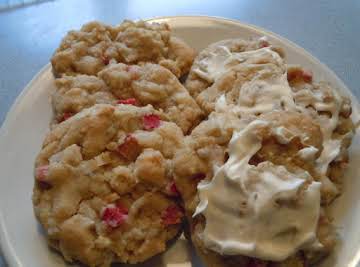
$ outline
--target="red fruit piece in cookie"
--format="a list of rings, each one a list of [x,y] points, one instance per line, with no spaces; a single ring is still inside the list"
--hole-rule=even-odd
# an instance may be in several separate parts
[[[166,192],[171,196],[179,196],[180,194],[178,190],[174,181],[173,181],[169,183],[166,188]]]
[[[35,171],[36,178],[39,180],[45,180],[49,172],[49,165],[42,165],[44,166],[37,167]]]
[[[122,203],[118,202],[117,204],[116,202],[116,207],[122,212],[126,214],[128,214],[128,210]]]
[[[148,114],[150,115],[146,115],[143,117],[143,121],[144,129],[147,130],[151,130],[160,126],[160,117],[158,115],[152,114]]]
[[[74,115],[74,113],[70,112],[66,112],[62,114],[64,115],[60,118],[59,122],[61,122],[65,121]]]
[[[262,48],[271,46],[270,45],[270,43],[266,40],[260,40],[260,47]]]
[[[101,57],[101,58],[103,62],[104,65],[108,65],[110,61],[109,57],[108,57],[104,55]]]
[[[183,216],[184,215],[182,210],[179,206],[175,205],[171,205],[164,210],[161,216],[162,222],[165,226],[171,225],[178,224],[180,223]]]
[[[302,75],[303,80],[308,83],[312,82],[312,78],[313,76],[311,72],[307,70],[303,70]]]
[[[39,185],[41,189],[47,189],[51,188],[51,184],[47,181],[47,177],[49,173],[49,165],[42,165],[44,166],[37,167],[35,171],[35,175]]]
[[[134,161],[141,152],[141,148],[138,143],[135,137],[131,135],[127,135],[123,143],[118,147],[117,152],[124,158],[130,161]]]
[[[137,100],[134,98],[129,98],[127,99],[122,99],[117,101],[117,104],[119,104],[132,105],[136,106],[138,105]]]
[[[114,204],[110,204],[106,206],[102,212],[101,218],[104,223],[108,226],[112,228],[115,228],[119,226],[125,222],[128,217],[128,211],[121,206],[115,206]]]
[[[138,67],[134,66],[128,66],[130,65],[126,66],[126,71],[130,73],[131,77],[131,79],[135,80],[139,78],[139,74]]]
[[[300,79],[307,83],[311,83],[312,82],[312,78],[313,76],[311,71],[302,69],[299,69],[294,71],[288,72],[287,77],[288,81],[290,82],[296,79]]]

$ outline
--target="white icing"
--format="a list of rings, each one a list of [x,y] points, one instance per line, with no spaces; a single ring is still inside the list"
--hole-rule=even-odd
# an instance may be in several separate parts
[[[221,254],[232,255],[244,255],[267,260],[280,261],[295,253],[299,249],[316,242],[316,230],[320,209],[320,183],[311,181],[311,176],[307,174],[307,179],[301,178],[293,173],[288,172],[283,166],[276,166],[269,162],[262,162],[257,166],[249,165],[249,160],[261,147],[261,140],[256,134],[256,130],[266,126],[267,122],[255,120],[242,130],[234,133],[229,145],[229,159],[224,165],[217,169],[212,182],[199,182],[198,189],[200,202],[193,216],[201,213],[206,217],[205,231],[200,235],[206,247]]]
[[[215,110],[221,112],[229,112],[243,116],[257,115],[275,110],[297,110],[296,106],[293,99],[292,91],[288,83],[285,72],[284,74],[267,79],[254,79],[248,82],[244,83],[240,90],[236,105],[228,105],[225,94],[219,97],[215,104]]]
[[[318,151],[318,149],[312,146],[308,147],[306,147],[302,149],[297,153],[300,158],[307,161],[314,161],[315,159],[315,157]]]
[[[255,114],[268,112],[274,110],[295,110],[295,106],[292,94],[292,92],[287,80],[286,73],[280,76],[275,74],[275,77],[264,79],[254,79],[248,82],[244,83],[239,93],[238,102],[237,111],[243,115],[250,114],[248,113]]]
[[[341,106],[341,98],[339,94],[336,90],[329,88],[332,93],[333,97],[332,101],[328,103],[325,102],[326,92],[324,93],[320,90],[315,90],[311,91],[307,88],[306,88],[294,93],[295,100],[298,110],[299,110],[306,114],[310,114],[308,106],[312,106],[318,112],[326,112],[330,114],[330,116],[325,114],[323,115],[313,115],[314,119],[318,122],[322,133],[323,139],[323,149],[318,159],[316,160],[317,170],[321,175],[326,175],[327,170],[330,163],[339,155],[340,151],[341,144],[342,138],[337,139],[333,139],[332,135],[334,131],[337,126],[339,118],[339,114]]]
[[[252,64],[256,64],[264,62],[274,62],[275,64],[284,65],[282,59],[279,54],[267,47],[259,49],[242,52],[232,52],[225,46],[217,46],[215,50],[198,62],[196,66],[193,71],[201,78],[211,83],[212,83],[218,78],[230,69],[235,66],[241,64],[247,65]]]
[[[331,88],[313,88],[308,85],[292,89],[288,84],[286,72],[280,72],[273,75],[256,75],[250,80],[242,84],[237,99],[231,99],[231,95],[223,95],[218,98],[214,108],[218,112],[242,117],[255,118],[259,114],[275,110],[296,111],[309,115],[319,124],[323,139],[323,148],[318,158],[318,149],[312,146],[301,149],[297,154],[302,160],[315,161],[319,182],[314,182],[308,173],[291,173],[281,166],[276,166],[268,162],[263,162],[256,166],[249,165],[248,160],[261,148],[261,142],[253,132],[258,127],[264,126],[267,122],[256,120],[239,132],[235,132],[229,146],[230,159],[222,167],[214,166],[215,176],[211,182],[201,182],[198,186],[200,202],[193,216],[202,213],[206,218],[205,229],[201,236],[206,247],[221,254],[232,255],[243,255],[268,260],[280,261],[295,253],[300,248],[310,250],[321,247],[315,235],[320,206],[320,186],[327,197],[336,196],[339,192],[337,187],[326,175],[330,163],[341,155],[341,144],[346,135],[333,138],[333,133],[338,124],[340,110],[342,101],[339,93]],[[277,53],[268,48],[234,54],[225,47],[219,47],[208,57],[203,59],[195,71],[200,76],[211,83],[235,66],[242,65],[248,69],[261,61],[274,63],[281,67],[284,63]],[[273,133],[279,143],[286,144],[295,136],[284,127],[273,128]],[[296,207],[276,204],[280,197],[297,202]],[[301,139],[305,141],[310,137],[303,135]]]
[[[278,127],[276,127],[273,131],[273,133],[275,136],[277,140],[280,144],[287,144],[291,141],[294,136],[294,134],[286,128],[282,126]]]

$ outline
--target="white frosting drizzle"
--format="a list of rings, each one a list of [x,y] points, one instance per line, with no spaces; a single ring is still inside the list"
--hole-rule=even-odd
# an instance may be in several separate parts
[[[320,208],[320,187],[335,196],[338,192],[336,185],[326,176],[329,164],[339,156],[343,137],[333,137],[333,133],[338,124],[341,102],[341,97],[337,91],[330,88],[328,92],[320,89],[302,88],[294,90],[288,84],[286,72],[263,78],[257,76],[243,84],[240,90],[236,105],[229,105],[224,94],[216,102],[215,111],[239,116],[252,117],[274,110],[295,110],[309,115],[319,124],[323,138],[323,150],[317,159],[318,148],[312,147],[305,147],[297,153],[300,158],[310,161],[316,160],[316,168],[320,176],[320,182],[313,182],[309,174],[296,174],[288,172],[283,166],[276,166],[267,161],[255,166],[249,165],[248,160],[261,148],[261,141],[252,131],[267,124],[263,121],[255,120],[240,132],[235,132],[229,146],[230,159],[221,167],[214,167],[215,173],[213,180],[209,183],[201,182],[198,186],[200,201],[194,216],[201,213],[206,217],[206,226],[201,236],[206,247],[221,254],[232,255],[240,254],[267,260],[281,261],[294,253],[301,248],[309,248],[320,245],[316,240],[315,232]],[[263,62],[271,62],[280,66],[285,66],[283,61],[277,53],[268,48],[233,54],[226,46],[220,46],[209,56],[202,60],[195,71],[200,77],[212,83],[230,69],[241,64],[246,67]],[[279,127],[272,130],[279,143],[286,144],[293,138],[293,134],[283,127]],[[296,208],[290,205],[276,204],[280,198],[297,202]]]
[[[193,216],[202,213],[206,219],[206,225],[201,237],[205,246],[221,254],[232,255],[244,255],[267,260],[280,261],[295,253],[299,249],[316,242],[316,230],[320,209],[320,183],[311,181],[311,177],[307,173],[307,180],[287,171],[283,166],[276,166],[269,162],[262,162],[257,166],[249,165],[249,160],[261,147],[261,140],[255,133],[256,129],[266,126],[267,122],[259,120],[255,120],[242,130],[234,133],[229,145],[229,159],[224,165],[217,169],[212,182],[199,182],[198,189],[200,202]]]
[[[294,110],[295,106],[293,98],[291,89],[288,83],[286,73],[279,76],[272,77],[268,79],[254,79],[250,81],[245,83],[241,88],[239,93],[238,102],[237,100],[238,105],[236,108],[237,112],[243,115],[263,113],[268,112],[274,110]]]
[[[279,54],[275,52],[268,47],[260,48],[262,49],[253,50],[242,52],[231,52],[228,47],[224,46],[218,46],[215,50],[198,62],[197,66],[193,71],[201,78],[211,83],[212,83],[231,68],[240,64],[248,65],[253,64],[258,64],[264,62],[272,62],[279,65],[284,65],[282,59]]]
[[[297,153],[300,158],[307,161],[311,161],[315,160],[315,157],[318,151],[318,149],[312,146],[308,147],[306,147],[302,149]]]
[[[330,163],[337,157],[340,152],[342,138],[337,139],[333,139],[332,135],[338,123],[339,117],[339,113],[341,106],[341,98],[337,90],[330,89],[332,93],[333,97],[333,101],[325,104],[325,95],[319,90],[310,91],[310,90],[306,88],[294,93],[294,98],[299,109],[305,113],[309,113],[307,107],[312,106],[318,112],[326,112],[330,115],[325,114],[323,115],[316,115],[315,119],[319,124],[323,137],[323,150],[319,157],[316,161],[317,165],[317,171],[322,175],[326,175],[327,170]]]

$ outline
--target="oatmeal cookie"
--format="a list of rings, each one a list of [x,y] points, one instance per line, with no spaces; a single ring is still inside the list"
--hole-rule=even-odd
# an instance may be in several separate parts
[[[323,200],[328,204],[340,193],[343,175],[347,166],[349,161],[348,150],[355,132],[355,127],[351,117],[352,110],[350,98],[341,95],[338,91],[325,82],[317,82],[313,81],[313,76],[311,72],[299,66],[292,65],[287,68],[287,78],[292,91],[293,98],[298,110],[310,116],[320,125],[324,139],[324,150],[319,159],[319,171],[323,176],[323,184],[326,185],[327,197]]]
[[[104,82],[95,76],[85,75],[78,75],[74,76],[65,76],[61,78],[55,79],[55,86],[56,88],[51,97],[55,120],[57,122],[61,122],[65,120],[84,109],[92,106],[96,104],[116,104],[118,100],[112,93]]]
[[[272,63],[253,65],[249,66],[237,65],[222,75],[209,87],[200,93],[195,99],[204,112],[208,114],[215,110],[217,101],[223,96],[228,104],[236,107],[241,114],[250,114],[257,115],[277,109],[291,109],[293,105],[292,101],[291,90],[287,84],[285,68]]]
[[[247,54],[250,53],[250,54],[263,48],[268,47],[271,51],[275,51],[280,57],[283,57],[283,53],[281,49],[273,46],[264,38],[260,38],[255,40],[233,39],[223,40],[212,44],[200,52],[195,59],[188,76],[185,85],[193,97],[197,97],[200,93],[212,85],[216,80],[220,76],[230,68],[238,64],[262,64],[264,60],[272,60],[265,57],[264,53],[262,53],[262,57],[254,58],[248,58]]]
[[[55,77],[59,77],[64,74],[69,75],[82,74],[95,75],[107,65],[111,62],[120,62],[128,64],[135,64],[147,62],[151,62],[159,64],[169,69],[178,77],[182,76],[189,71],[195,55],[194,50],[187,45],[184,41],[171,35],[171,31],[169,27],[166,23],[149,23],[142,21],[135,22],[129,21],[125,21],[119,25],[114,27],[97,22],[91,22],[84,25],[79,31],[71,31],[65,36],[60,45],[52,57],[51,61]]]
[[[134,263],[141,262],[165,250],[166,242],[174,238],[181,230],[181,221],[183,213],[176,198],[177,192],[173,182],[173,159],[175,152],[183,146],[183,135],[181,129],[171,122],[163,121],[164,115],[150,106],[140,107],[125,105],[116,105],[99,104],[82,111],[54,127],[46,137],[35,164],[35,182],[33,196],[34,211],[37,218],[46,231],[50,245],[62,253],[67,262],[79,261],[90,266],[110,266],[111,262]]]
[[[319,251],[313,252],[299,250],[296,254],[281,262],[271,262],[259,260],[250,257],[235,255],[222,255],[205,246],[203,235],[206,224],[205,215],[197,213],[200,201],[199,190],[200,181],[204,186],[214,178],[215,171],[229,160],[229,143],[235,131],[240,131],[252,123],[260,120],[266,122],[266,126],[258,128],[254,133],[261,141],[261,145],[254,155],[248,159],[249,164],[257,168],[264,168],[268,165],[273,166],[283,166],[288,171],[307,181],[317,179],[316,159],[320,156],[322,149],[322,133],[318,124],[308,116],[297,112],[287,112],[275,111],[256,117],[239,119],[236,115],[225,113],[212,112],[208,119],[199,124],[186,139],[186,146],[177,152],[175,160],[175,182],[184,202],[191,238],[199,254],[207,265],[212,267],[225,266],[282,266],[301,267],[306,266],[306,261],[311,260],[325,254],[333,248],[335,236],[324,212],[321,216],[318,225],[317,237],[321,245]],[[248,153],[247,148],[243,147],[243,152]]]
[[[75,114],[83,109],[99,103],[117,104],[130,104],[138,106],[144,106],[150,103],[154,108],[163,110],[169,119],[174,122],[186,133],[200,122],[202,115],[202,111],[194,100],[174,75],[167,69],[159,65],[148,63],[141,66],[133,65],[120,64],[111,64],[100,72],[99,71],[98,77],[87,75],[65,76],[55,80],[56,89],[52,96],[52,102],[56,120],[60,122]]]
[[[186,133],[193,127],[199,123],[202,116],[202,112],[198,105],[179,81],[170,71],[163,67],[155,64],[148,63],[141,66],[131,65],[119,64],[113,64],[101,71],[98,75],[109,87],[115,96],[119,99],[124,99],[135,98],[139,105],[151,104],[157,109],[163,110],[170,120],[174,122]]]

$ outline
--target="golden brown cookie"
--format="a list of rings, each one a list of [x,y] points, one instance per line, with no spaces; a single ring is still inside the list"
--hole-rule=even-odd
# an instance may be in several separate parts
[[[64,120],[75,114],[83,109],[99,103],[118,104],[128,104],[138,106],[145,106],[150,103],[154,108],[162,110],[170,120],[174,122],[186,133],[199,123],[202,116],[202,112],[197,104],[178,80],[169,70],[159,65],[148,63],[140,66],[120,64],[111,64],[98,73],[98,77],[89,75],[66,76],[55,80],[56,89],[52,96],[52,102],[55,115],[55,119],[59,122]]]
[[[165,250],[166,242],[174,238],[181,230],[182,211],[176,198],[177,191],[173,183],[173,159],[175,152],[183,146],[183,135],[181,129],[171,122],[164,121],[162,113],[155,110],[150,106],[140,107],[125,105],[114,106],[100,104],[84,110],[54,127],[45,138],[42,149],[37,157],[35,165],[35,181],[33,200],[35,215],[46,231],[50,245],[62,253],[68,262],[79,261],[90,266],[109,266],[112,262],[133,263],[141,262]]]
[[[53,56],[51,60],[54,76],[59,77],[64,74],[69,75],[82,74],[95,75],[111,62],[120,62],[128,64],[136,64],[144,62],[150,62],[162,65],[170,70],[178,77],[188,72],[191,66],[195,53],[184,41],[171,35],[171,31],[169,27],[166,23],[148,23],[143,21],[133,22],[127,20],[115,27],[96,22],[91,22],[84,25],[79,31],[70,31],[64,38]]]
[[[348,150],[355,132],[355,127],[351,117],[352,110],[350,99],[342,95],[336,89],[331,87],[329,83],[313,81],[313,76],[311,72],[299,66],[291,65],[287,67],[287,78],[293,92],[293,98],[298,110],[312,117],[320,126],[322,131],[324,142],[324,150],[319,160],[319,171],[323,177],[324,190],[327,197],[323,199],[328,205],[334,198],[340,194],[343,175],[347,166],[349,161]]]
[[[212,113],[207,120],[198,125],[186,140],[186,146],[177,152],[175,162],[175,182],[184,202],[191,238],[199,254],[207,265],[212,267],[219,266],[267,266],[289,266],[293,267],[306,266],[305,260],[311,253],[307,251],[300,251],[283,262],[271,262],[259,260],[239,255],[221,255],[205,246],[202,236],[206,225],[206,218],[201,214],[194,215],[200,202],[198,188],[200,180],[205,185],[213,179],[215,170],[226,163],[228,159],[228,145],[234,133],[240,131],[252,123],[259,121],[266,122],[263,127],[258,128],[254,133],[261,141],[261,146],[249,160],[249,164],[257,168],[264,168],[268,165],[285,167],[287,171],[305,179],[314,180],[317,175],[316,166],[316,160],[322,151],[322,135],[319,125],[308,116],[297,112],[289,112],[275,111],[253,118],[240,119],[232,114],[218,113]],[[321,251],[316,251],[311,257],[322,255],[332,249],[335,240],[331,225],[322,223],[326,220],[326,215],[322,214],[318,224],[319,229],[317,234],[318,238],[323,245]],[[302,153],[310,148],[313,153]]]
[[[139,105],[151,104],[157,109],[163,110],[170,120],[174,122],[186,133],[200,122],[203,113],[197,104],[184,87],[170,71],[163,67],[155,64],[148,63],[141,66],[120,64],[110,65],[97,75],[109,86],[109,88],[118,99],[124,99],[135,98]]]
[[[92,106],[96,104],[116,104],[118,100],[112,93],[104,82],[95,76],[85,75],[77,75],[75,76],[65,76],[61,78],[55,79],[55,86],[56,88],[51,97],[54,114],[54,118],[56,122],[61,122],[74,115],[84,109]]]
[[[272,51],[273,51],[281,57],[283,57],[283,51],[277,47],[272,46],[267,40],[263,38],[251,40],[239,39],[228,39],[217,42],[210,45],[199,53],[195,59],[188,76],[185,85],[192,96],[196,98],[200,93],[208,88],[216,81],[218,76],[220,76],[230,68],[237,65],[245,63],[254,64],[262,64],[264,60],[269,60],[268,56],[264,55],[260,58],[247,58],[246,54],[268,47]],[[237,58],[235,56],[241,54],[245,55],[245,57]]]

